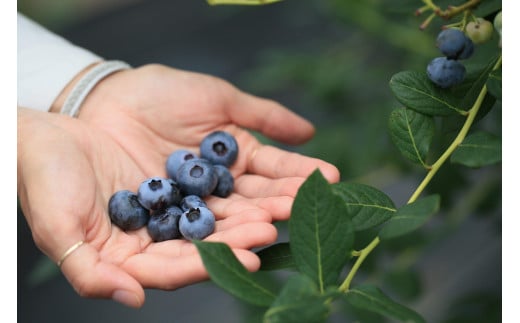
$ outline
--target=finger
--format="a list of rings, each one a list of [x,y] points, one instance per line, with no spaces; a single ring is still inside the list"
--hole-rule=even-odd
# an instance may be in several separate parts
[[[305,177],[293,177],[277,178],[273,179],[257,175],[244,174],[236,178],[234,184],[234,188],[237,193],[245,197],[256,198],[260,197],[283,196],[287,196],[294,197],[302,183],[305,181]]]
[[[214,199],[218,199],[218,204],[212,204],[211,209],[216,208],[212,205],[218,205],[218,209],[223,209],[227,207],[228,204],[232,204],[241,203],[254,206],[262,209],[269,213],[272,221],[280,221],[287,220],[290,215],[292,205],[294,198],[289,196],[279,196],[267,197],[253,198],[245,197],[239,194],[234,193],[224,199],[212,197],[208,202],[209,204]]]
[[[210,209],[214,213],[217,220],[225,219],[226,218],[237,215],[241,216],[256,217],[264,222],[270,222],[271,220],[269,213],[262,209],[257,207],[246,200],[240,199],[220,198],[211,196],[206,200],[207,204]]]
[[[241,91],[233,98],[235,99],[227,108],[228,115],[231,120],[238,125],[247,128],[258,131],[270,138],[289,144],[300,144],[309,140],[314,135],[315,131],[314,127],[310,122],[278,103],[272,100],[257,97]]]
[[[249,249],[266,245],[274,242],[277,237],[277,230],[271,223],[259,222],[245,222],[243,223],[239,223],[232,227],[228,228],[225,230],[219,230],[218,225],[214,233],[210,235],[205,239],[206,241],[221,242],[227,243],[229,245],[234,248],[238,248]]]
[[[252,223],[240,223],[239,217],[237,217],[237,222],[234,226],[222,231],[218,229],[212,234],[203,240],[206,241],[227,243],[231,248],[246,249],[251,249],[257,247],[264,246],[273,243],[277,237],[277,231],[273,224],[260,222]],[[197,253],[196,246],[189,241],[184,239],[176,239],[155,243],[148,245],[143,253],[158,254],[173,258],[186,256]]]
[[[110,263],[101,262],[97,250],[92,246],[85,242],[66,258],[61,267],[62,272],[78,294],[83,297],[92,298],[110,298],[127,306],[138,308],[144,304],[145,296],[144,291],[140,284],[130,275],[115,265]]]
[[[339,181],[339,171],[334,165],[319,159],[302,155],[298,153],[286,151],[276,147],[268,145],[260,145],[256,150],[252,151],[249,160],[247,167],[247,172],[272,178],[293,177],[303,177],[307,178],[314,170],[319,169],[325,178],[332,183]]]
[[[268,223],[244,223],[224,231],[217,231],[203,240],[207,242],[223,243],[234,249],[239,249],[250,250],[255,248],[264,247],[275,242],[278,236],[277,228],[273,225]],[[183,251],[190,251],[186,247]],[[191,244],[194,248],[196,247],[192,244]]]
[[[207,280],[209,276],[206,270],[199,254],[195,253],[177,257],[168,257],[158,254],[142,253],[136,255],[127,261],[124,265],[125,269],[146,288],[154,288],[166,290],[172,290],[202,281]],[[253,272],[258,270],[260,266],[260,261],[257,255],[253,252],[241,249],[232,249],[233,253],[246,269]]]

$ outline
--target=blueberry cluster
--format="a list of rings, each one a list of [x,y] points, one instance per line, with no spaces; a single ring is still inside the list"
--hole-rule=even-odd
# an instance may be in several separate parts
[[[466,70],[464,66],[460,61],[468,58],[474,53],[474,43],[461,29],[449,28],[441,31],[438,35],[436,41],[436,47],[445,55],[442,57],[436,57],[427,65],[427,74],[430,80],[440,87],[443,88],[448,88],[462,82],[466,74]]]
[[[232,135],[224,131],[214,131],[205,137],[200,144],[200,156],[193,152],[183,149],[173,151],[166,160],[166,169],[167,177],[152,177],[147,179],[140,184],[136,193],[129,190],[121,190],[114,193],[111,197],[108,204],[108,211],[111,221],[124,231],[140,229],[145,226],[153,241],[157,242],[174,239],[200,240],[211,234],[215,228],[215,216],[204,201],[204,197],[211,195],[222,197],[228,197],[234,189],[234,179],[230,172],[229,167],[236,161],[238,154],[238,143]]]

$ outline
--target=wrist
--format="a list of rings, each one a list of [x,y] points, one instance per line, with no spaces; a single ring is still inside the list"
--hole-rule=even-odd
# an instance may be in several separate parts
[[[52,104],[49,112],[59,113],[63,106],[66,100],[70,93],[76,85],[81,79],[86,74],[96,66],[102,62],[97,62],[89,65],[82,70],[66,85]]]
[[[56,105],[56,109],[60,114],[64,114],[73,117],[77,117],[82,104],[88,95],[98,83],[108,76],[118,71],[129,69],[131,69],[130,65],[124,62],[115,60],[103,61],[90,66],[85,69],[74,78],[67,86]],[[60,101],[64,98],[63,102]]]

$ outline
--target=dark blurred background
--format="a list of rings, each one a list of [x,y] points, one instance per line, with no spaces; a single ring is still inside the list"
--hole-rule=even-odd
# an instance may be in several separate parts
[[[372,185],[388,194],[398,207],[406,202],[424,175],[424,171],[404,160],[391,142],[387,130],[388,113],[398,106],[388,85],[391,76],[404,69],[424,70],[429,60],[439,55],[433,43],[441,23],[437,21],[422,32],[418,27],[425,17],[416,17],[412,13],[423,4],[420,0],[389,1],[289,0],[266,6],[209,6],[205,0],[18,0],[18,10],[63,37],[108,59],[121,59],[135,66],[154,63],[220,76],[248,92],[277,100],[313,122],[317,129],[315,138],[303,146],[291,147],[280,145],[258,135],[261,140],[281,147],[324,159],[338,166],[344,180]],[[395,299],[415,309],[430,322],[501,322],[501,166],[497,165],[476,170],[445,164],[427,191],[441,194],[442,210],[423,229],[385,245],[381,244],[367,259],[355,280],[374,282]],[[35,246],[24,218],[18,214],[18,322],[229,322],[259,322],[260,311],[244,304],[209,282],[202,283],[173,291],[147,290],[145,304],[140,310],[130,309],[111,301],[80,298],[53,264]],[[350,310],[345,304],[337,304],[329,322],[385,322],[380,316]],[[480,126],[501,135],[501,101]],[[481,45],[476,52],[475,60],[484,59],[496,43]],[[275,283],[283,273],[260,273]],[[279,223],[280,241],[287,240],[285,223]],[[442,150],[442,138],[436,144]]]

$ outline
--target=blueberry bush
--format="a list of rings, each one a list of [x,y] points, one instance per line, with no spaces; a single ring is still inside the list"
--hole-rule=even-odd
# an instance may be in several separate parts
[[[421,178],[410,190],[406,202],[400,204],[379,188],[360,181],[342,179],[339,183],[329,184],[318,170],[314,171],[299,189],[286,225],[289,238],[257,251],[262,263],[260,273],[249,273],[237,260],[226,244],[194,240],[213,282],[239,300],[251,305],[261,313],[258,322],[326,322],[340,304],[344,315],[353,321],[370,322],[398,321],[407,322],[426,322],[424,315],[409,305],[420,289],[420,274],[413,269],[414,259],[428,248],[429,242],[443,240],[443,232],[434,225],[437,216],[447,225],[463,225],[461,218],[474,209],[496,206],[485,197],[490,191],[466,179],[468,173],[491,167],[499,167],[501,160],[501,126],[494,120],[501,107],[501,75],[502,59],[501,20],[502,2],[494,0],[449,1],[415,0],[392,1],[392,7],[398,7],[401,1],[404,8],[415,7],[413,11],[393,13],[402,16],[395,21],[413,18],[418,32],[424,33],[438,51],[443,63],[458,64],[455,77],[442,66],[436,66],[433,79],[427,66],[435,57],[425,58],[432,52],[422,53],[417,60],[422,69],[396,69],[388,80],[394,107],[388,114],[371,115],[372,119],[385,116],[387,135],[404,164],[401,170],[419,174]],[[497,322],[500,318],[496,311],[479,308],[476,312],[451,314],[443,322]],[[349,10],[365,10],[360,1],[330,1],[338,16],[356,19]],[[462,32],[469,44],[436,44],[436,38],[444,31],[452,29]],[[208,0],[208,4],[267,5],[282,0]],[[380,248],[387,248],[390,262],[401,263],[388,270],[374,259]],[[410,32],[394,21],[381,33],[389,32],[388,37],[406,37]],[[282,272],[289,273],[272,285],[261,273]],[[456,53],[446,58],[439,47],[452,46]],[[471,46],[475,52],[461,54],[465,46]],[[335,100],[341,99],[340,89],[332,94]],[[495,188],[500,185],[495,182],[485,186]],[[447,73],[448,79],[438,83],[445,75],[436,73]],[[486,181],[485,177],[477,177],[477,183]],[[475,202],[471,206],[456,201]],[[378,11],[365,13],[377,17]],[[412,46],[402,41],[398,46]],[[357,157],[350,152],[349,159]],[[417,43],[415,51],[421,51]],[[485,190],[481,195],[477,189]]]

